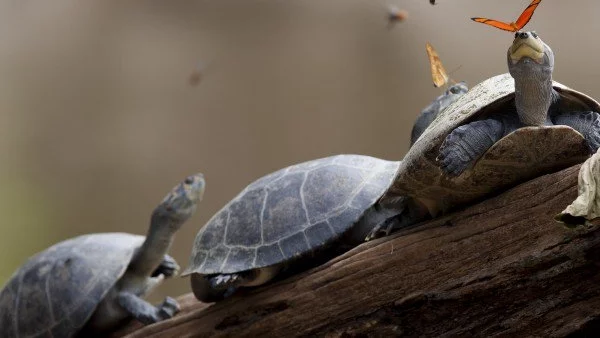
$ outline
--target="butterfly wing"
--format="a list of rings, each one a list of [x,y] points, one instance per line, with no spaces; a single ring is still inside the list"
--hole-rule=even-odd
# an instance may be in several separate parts
[[[431,69],[432,79],[435,87],[440,87],[448,83],[449,78],[446,72],[437,53],[430,43],[426,43],[426,49],[429,59]]]
[[[518,30],[515,26],[514,24],[504,22],[487,18],[475,17],[476,18],[471,18],[473,21],[486,24],[506,31],[514,32]]]
[[[525,10],[524,10],[515,23],[517,30],[521,30],[530,20],[535,10],[542,0],[533,0]]]

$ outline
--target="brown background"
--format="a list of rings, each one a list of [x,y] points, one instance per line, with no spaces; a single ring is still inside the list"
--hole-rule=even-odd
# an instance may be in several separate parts
[[[0,256],[0,285],[29,256],[60,240],[88,232],[111,231],[145,233],[151,211],[169,189],[188,174],[200,171],[207,177],[207,192],[196,216],[182,228],[171,251],[184,268],[196,231],[244,186],[260,176],[290,164],[339,153],[357,153],[398,160],[407,151],[409,131],[419,110],[442,91],[432,87],[424,44],[429,40],[437,49],[448,71],[457,68],[452,77],[473,84],[506,70],[505,54],[513,35],[468,20],[473,16],[485,16],[505,20],[515,19],[529,1],[440,0],[432,7],[427,0],[389,1],[409,12],[409,19],[388,31],[385,19],[387,1],[359,0],[85,1],[12,0],[0,2]],[[592,0],[562,1],[544,0],[527,28],[536,30],[556,53],[555,79],[600,98],[598,55],[600,51],[599,1]],[[154,294],[152,299],[188,292],[188,280],[178,279],[167,283]],[[186,82],[200,60],[208,63],[202,82],[195,88]]]

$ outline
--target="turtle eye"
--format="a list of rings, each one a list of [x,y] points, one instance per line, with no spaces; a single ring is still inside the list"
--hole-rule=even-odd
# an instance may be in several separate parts
[[[532,31],[531,34],[533,37],[537,39],[538,37],[537,33],[534,31]]]
[[[193,178],[191,177],[187,177],[184,181],[185,184],[189,184],[188,185],[193,183]]]

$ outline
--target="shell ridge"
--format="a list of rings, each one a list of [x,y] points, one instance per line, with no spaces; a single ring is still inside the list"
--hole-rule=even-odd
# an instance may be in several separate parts
[[[277,241],[277,247],[279,248],[280,252],[283,255],[281,256],[285,258],[287,257],[284,252],[281,246],[281,241],[284,239],[279,239],[281,240]]]
[[[308,172],[304,172],[303,180],[300,186],[300,191],[299,191],[302,208],[305,214],[307,226],[306,224],[304,227],[305,230],[308,225],[311,225],[311,219],[309,215],[304,196],[304,190],[305,184],[308,178]]]
[[[15,303],[15,307],[14,309],[15,313],[13,321],[13,327],[16,338],[20,338],[19,327],[19,307],[21,294],[21,290],[23,279],[24,274],[23,271],[20,271],[16,296]]]
[[[50,317],[52,323],[56,323],[55,317],[52,304],[52,299],[49,286],[50,282],[50,274],[49,272],[46,276],[45,285],[45,290],[46,300],[48,304]],[[53,264],[52,269],[54,269],[55,264]]]
[[[227,214],[227,216],[225,226],[223,238],[222,244],[227,247],[228,247],[227,238],[228,233],[228,229],[230,222],[230,215],[231,213],[228,209]]]
[[[220,271],[223,271],[224,266],[227,261],[232,250],[232,248],[227,246],[226,244],[227,249],[228,247],[228,252],[220,267],[219,268]]]
[[[251,266],[254,267],[256,266],[256,262],[258,257],[258,252],[257,248],[254,248],[254,256]]]
[[[267,200],[269,195],[269,191],[268,189],[264,189],[265,193],[265,195],[262,202],[262,206],[260,214],[260,225],[261,241],[261,245],[264,244],[264,213],[266,208]]]
[[[312,247],[310,243],[306,233],[306,229],[305,229],[301,231],[302,233],[308,248],[311,249],[312,249]]]

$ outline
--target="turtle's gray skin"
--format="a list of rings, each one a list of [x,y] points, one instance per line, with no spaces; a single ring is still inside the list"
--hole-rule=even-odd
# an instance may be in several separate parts
[[[600,105],[592,98],[552,80],[554,57],[552,50],[533,32],[518,32],[508,51],[508,66],[510,73],[493,77],[477,85],[439,114],[410,149],[401,164],[393,184],[382,198],[380,203],[403,196],[410,196],[413,203],[431,216],[474,201],[540,175],[553,172],[584,161],[591,153],[595,153],[600,144]],[[407,219],[408,225],[419,220]],[[385,228],[383,232],[388,233],[394,228]],[[392,226],[406,225],[401,222]]]
[[[4,338],[45,337],[72,337],[79,333],[84,335],[101,333],[116,327],[125,319],[132,317],[147,325],[171,317],[180,309],[175,300],[169,297],[160,305],[154,306],[140,298],[165,279],[175,275],[179,268],[174,259],[166,254],[176,231],[193,213],[203,193],[205,183],[202,175],[198,174],[187,178],[173,189],[155,209],[152,214],[150,228],[146,237],[124,233],[108,233],[84,235],[61,242],[35,255],[16,271],[0,293],[0,336]]]
[[[275,276],[285,267],[293,267],[313,260],[331,256],[327,249],[343,250],[361,243],[376,225],[382,226],[400,213],[392,208],[388,209],[375,203],[390,186],[400,162],[392,162],[362,155],[338,155],[294,165],[272,173],[252,183],[209,220],[196,236],[188,268],[182,275],[191,274],[191,283],[194,294],[200,300],[206,302],[218,301],[240,286],[256,286],[266,282]]]
[[[412,146],[431,123],[436,118],[439,113],[445,109],[468,91],[468,87],[466,82],[459,82],[449,87],[444,94],[439,96],[430,104],[422,110],[414,124],[412,129],[410,145]]]

